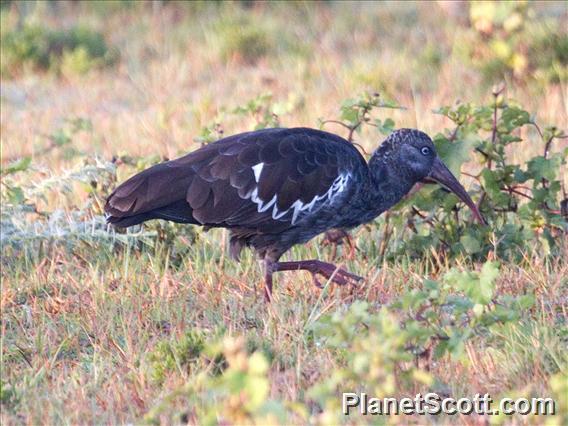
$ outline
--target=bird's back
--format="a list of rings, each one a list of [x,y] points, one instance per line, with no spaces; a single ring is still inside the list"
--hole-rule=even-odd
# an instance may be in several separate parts
[[[342,198],[364,171],[366,163],[355,147],[339,136],[323,131],[306,128],[273,128],[233,135],[207,145],[180,158],[156,165],[132,177],[122,184],[109,196],[105,208],[110,223],[124,227],[157,218],[186,223],[244,229],[253,233],[277,233],[299,224],[307,216],[316,214],[322,207]]]

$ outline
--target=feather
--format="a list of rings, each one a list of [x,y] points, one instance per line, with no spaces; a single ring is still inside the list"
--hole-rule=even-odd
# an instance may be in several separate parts
[[[229,179],[231,172],[234,167],[236,160],[235,156],[216,156],[211,163],[210,173],[213,178],[225,180]]]
[[[211,191],[210,188],[209,183],[203,180],[199,176],[195,176],[191,184],[187,190],[186,199],[190,206],[195,210],[201,208],[208,198]]]
[[[261,162],[259,156],[259,150],[257,145],[251,145],[253,146],[248,146],[241,151],[238,155],[238,160],[242,165],[246,167],[250,167]]]
[[[303,177],[313,172],[316,168],[315,162],[311,163],[307,160],[306,156],[300,156],[296,164],[297,169]]]
[[[315,158],[315,162],[317,166],[323,166],[327,164],[329,160],[329,156],[325,154],[326,153],[320,151],[316,151],[314,156]]]
[[[279,193],[278,201],[277,205],[279,210],[283,211],[289,209],[294,202],[299,198],[297,191],[298,184],[288,178],[283,183]]]
[[[229,156],[234,156],[240,153],[246,145],[236,142],[238,143],[229,144],[219,149],[219,153],[222,155]]]
[[[292,143],[293,148],[296,152],[301,153],[305,152],[307,148],[306,147],[306,143],[304,139],[300,138],[295,138]]]
[[[248,184],[252,184],[254,181],[254,175],[251,169],[243,169],[242,171],[238,171],[231,173],[230,178],[229,176],[231,186],[238,189],[245,187]]]
[[[118,195],[114,195],[107,204],[108,206],[108,210],[113,214],[117,215],[131,211],[135,207],[136,201],[136,197],[119,197]]]
[[[117,188],[113,194],[117,197],[122,198],[128,197],[130,195],[135,191],[140,188],[140,186],[144,184],[146,180],[145,181],[145,176],[137,175],[132,178],[128,180],[118,188]]]
[[[197,223],[207,226],[223,226],[238,230],[239,238],[258,238],[263,233],[277,233],[294,226],[293,220],[312,211],[313,203],[326,202],[326,196],[338,178],[340,170],[350,170],[366,163],[354,147],[341,138],[322,131],[301,128],[297,129],[268,129],[232,136],[210,144],[176,160],[156,165],[134,176],[118,187],[108,200],[105,209],[111,216],[108,221],[126,226],[155,218],[170,220],[185,223]],[[252,168],[256,166],[259,171],[256,177]],[[235,245],[235,251],[239,251],[241,242]]]
[[[297,152],[294,148],[293,146],[294,136],[288,136],[284,138],[283,138],[278,145],[278,150],[281,156],[284,157],[289,157],[297,154]]]
[[[260,156],[260,161],[266,164],[273,164],[277,162],[283,158],[279,151],[278,146],[279,144],[277,140],[277,143],[267,144],[260,149],[259,158]]]
[[[258,196],[263,200],[270,200],[273,196],[277,194],[283,183],[287,177],[289,165],[285,163],[286,164],[270,165],[264,166],[258,186]]]

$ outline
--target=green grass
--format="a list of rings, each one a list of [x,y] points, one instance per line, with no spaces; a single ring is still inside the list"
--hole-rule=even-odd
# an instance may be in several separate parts
[[[523,143],[502,144],[504,152],[480,181],[468,176],[488,167],[472,146],[491,140],[492,86],[506,80],[506,101],[513,99],[548,132],[551,124],[566,132],[566,5],[556,1],[453,8],[451,3],[296,2],[292,4],[243,2],[116,2],[79,3],[2,2],[2,96],[1,100],[2,214],[0,394],[1,424],[170,423],[213,424],[356,424],[370,422],[393,424],[560,424],[567,419],[568,347],[568,254],[565,219],[537,203],[521,202],[521,212],[493,213],[488,208],[509,200],[500,187],[509,165],[528,170],[528,161],[543,156],[543,140],[531,124],[498,134],[523,138]],[[276,274],[274,303],[263,302],[261,265],[248,250],[237,263],[227,255],[227,232],[149,222],[139,234],[112,234],[102,225],[101,205],[114,186],[136,171],[225,135],[268,125],[317,127],[320,119],[340,119],[353,126],[361,117],[351,109],[353,99],[368,103],[375,91],[407,109],[373,109],[370,122],[354,132],[355,141],[371,152],[390,127],[419,127],[455,150],[448,160],[477,201],[486,191],[485,205],[495,233],[468,224],[466,212],[454,213],[452,200],[441,191],[425,190],[385,218],[353,231],[358,249],[350,259],[346,245],[340,246],[335,261],[366,279],[359,287],[316,289],[306,272]],[[481,417],[344,418],[337,413],[341,390],[349,385],[382,396],[411,396],[431,390],[456,397],[488,392],[494,397],[555,397],[559,413],[556,417]],[[521,183],[556,210],[568,185],[563,155],[567,140],[560,136],[551,143],[551,162],[533,161],[533,178]],[[332,260],[332,250],[318,239],[289,251],[288,258]],[[478,280],[487,260],[500,262],[497,279]],[[436,228],[408,212],[412,203],[439,222]],[[475,103],[458,132],[451,116]],[[346,128],[329,122],[324,128],[347,137]],[[439,236],[451,238],[451,249],[442,251]],[[463,101],[442,116],[431,111]],[[540,176],[547,176],[551,189],[544,192]],[[466,298],[473,306],[460,307],[455,298]],[[433,311],[430,326],[420,318]],[[445,142],[455,129],[458,141]],[[417,235],[406,224],[414,220]]]
[[[197,382],[205,370],[215,377],[225,368],[217,355],[204,352],[204,345],[216,344],[224,336],[245,336],[249,355],[257,350],[270,360],[270,398],[313,406],[308,390],[326,379],[329,373],[344,365],[331,348],[315,344],[308,329],[325,314],[346,308],[354,299],[367,300],[371,305],[392,303],[412,288],[421,288],[423,277],[441,275],[447,266],[433,274],[435,259],[374,265],[361,258],[343,263],[351,270],[366,276],[366,282],[357,289],[328,288],[323,294],[313,286],[309,277],[302,273],[278,274],[274,302],[268,306],[262,298],[262,277],[255,261],[247,254],[240,264],[226,258],[219,243],[223,232],[217,231],[204,235],[190,247],[179,267],[170,266],[165,246],[152,253],[126,249],[110,252],[99,246],[95,253],[82,249],[72,255],[56,250],[34,262],[21,257],[11,260],[10,272],[3,272],[2,356],[5,415],[8,420],[24,415],[31,423],[124,422],[140,419],[158,408],[160,422],[176,421],[187,409],[195,422],[193,407],[213,404],[204,390],[196,395],[187,387]],[[521,323],[496,328],[488,337],[480,336],[467,344],[462,356],[420,361],[437,379],[437,386],[456,396],[486,391],[499,396],[514,393],[536,396],[548,395],[548,378],[566,371],[565,307],[567,266],[562,260],[544,261],[536,256],[519,265],[504,266],[497,283],[496,294],[535,294],[536,305]],[[329,250],[321,250],[314,244],[293,249],[290,258],[329,258]],[[395,395],[406,395],[429,386],[410,384],[396,388]],[[163,399],[178,390],[182,394],[162,407]],[[358,232],[358,245],[369,238],[366,232]],[[315,421],[317,410],[306,416]],[[289,421],[302,422],[302,417],[291,417]]]

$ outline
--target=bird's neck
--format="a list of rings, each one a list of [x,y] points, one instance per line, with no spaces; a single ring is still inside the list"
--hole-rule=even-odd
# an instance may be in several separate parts
[[[390,208],[400,201],[411,189],[415,183],[415,179],[405,172],[405,168],[398,165],[396,158],[384,158],[376,152],[371,158],[368,164],[368,175],[366,188],[364,193],[365,201],[369,207],[378,210],[378,214]]]

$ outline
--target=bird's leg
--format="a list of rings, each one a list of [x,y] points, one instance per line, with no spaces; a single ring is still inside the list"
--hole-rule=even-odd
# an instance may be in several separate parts
[[[352,260],[355,258],[355,252],[357,248],[354,242],[354,240],[350,233],[344,232],[346,233],[346,237],[345,238],[349,247],[349,252],[347,256],[347,259]]]
[[[330,263],[323,262],[315,259],[313,260],[294,261],[284,262],[270,262],[270,266],[266,265],[272,272],[283,271],[290,271],[305,270],[311,272],[315,285],[321,288],[322,286],[317,279],[315,275],[321,275],[327,279],[339,285],[354,284],[363,278],[348,272]]]
[[[342,244],[345,240],[349,247],[349,251],[346,257],[350,260],[354,258],[355,250],[357,249],[354,243],[353,238],[346,230],[339,228],[335,228],[325,232],[323,242],[322,240],[322,245],[332,245],[332,254],[331,258],[335,260],[337,253],[337,247]]]
[[[264,261],[264,274],[265,282],[264,291],[265,299],[268,303],[272,301],[272,295],[273,279],[272,275],[274,271],[274,266],[276,262],[266,259]]]

